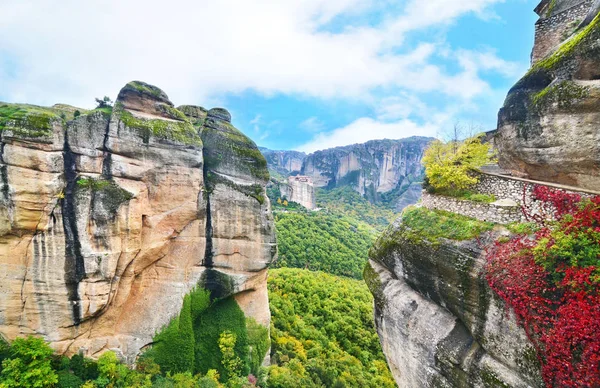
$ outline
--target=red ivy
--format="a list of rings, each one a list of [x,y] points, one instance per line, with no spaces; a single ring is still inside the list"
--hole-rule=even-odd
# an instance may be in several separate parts
[[[559,227],[562,231],[570,235],[587,238],[600,231],[600,197],[591,198],[588,202],[582,204],[580,196],[540,186],[533,189],[533,195],[553,211],[558,223],[554,226],[539,219],[541,229],[533,236],[520,235],[505,243],[496,243],[488,252],[487,280],[490,286],[514,311],[519,322],[524,328],[538,355],[545,384],[549,387],[600,387],[600,292],[594,273],[597,267],[592,265],[583,267],[572,266],[567,259],[548,271],[536,260],[532,250],[541,239],[551,237],[552,228]],[[554,242],[550,239],[549,246]],[[600,243],[594,240],[592,244]]]

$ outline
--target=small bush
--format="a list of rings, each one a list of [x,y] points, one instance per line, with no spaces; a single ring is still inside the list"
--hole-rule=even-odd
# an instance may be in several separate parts
[[[425,152],[422,162],[425,167],[425,173],[428,180],[428,184],[439,190],[463,190],[477,183],[478,179],[469,173],[494,160],[490,152],[490,145],[481,143],[482,135],[480,135],[461,141],[456,140],[445,143],[439,140],[433,141]]]

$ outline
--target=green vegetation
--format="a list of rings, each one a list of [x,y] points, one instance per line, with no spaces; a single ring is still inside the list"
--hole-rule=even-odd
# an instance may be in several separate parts
[[[532,99],[533,104],[536,109],[543,109],[553,104],[558,104],[559,108],[564,109],[568,109],[573,105],[575,101],[582,99],[588,96],[590,91],[589,87],[581,86],[572,81],[562,81],[562,82],[547,87],[533,96]]]
[[[425,172],[428,184],[437,190],[453,192],[464,190],[477,183],[478,178],[469,173],[492,161],[493,157],[490,152],[490,145],[481,143],[483,134],[461,141],[455,140],[444,143],[439,140],[433,141],[425,152],[422,162],[425,167]]]
[[[431,242],[435,242],[440,238],[445,238],[459,241],[474,238],[482,233],[493,229],[494,223],[479,221],[475,219],[449,212],[440,210],[431,210],[421,207],[412,207],[406,209],[403,214],[403,221],[402,225],[406,230],[407,236],[411,236],[419,239],[425,239]]]
[[[477,193],[469,190],[437,190],[430,185],[427,189],[429,193],[456,198],[457,199],[466,200],[474,202],[485,203],[491,203],[497,200],[494,195]]]
[[[196,128],[186,119],[183,121],[175,121],[159,119],[147,119],[133,116],[133,114],[121,108],[117,108],[119,111],[121,120],[127,127],[139,130],[144,142],[148,142],[151,136],[155,136],[162,139],[200,147],[202,146],[202,141]]]
[[[210,292],[198,287],[185,297],[182,310],[178,316],[154,338],[154,346],[143,354],[143,358],[154,360],[163,372],[180,373],[187,372],[205,374],[212,370],[216,370],[224,381],[230,380],[253,373],[258,374],[262,362],[269,347],[268,329],[251,320],[247,320],[235,300],[231,297],[211,302]],[[221,352],[220,339],[223,333],[228,333],[227,341],[231,346],[226,356]],[[231,363],[239,359],[236,363],[235,374],[232,374]],[[236,338],[232,345],[232,338]]]
[[[600,32],[600,15],[597,15],[593,21],[565,43],[561,45],[559,49],[555,51],[552,55],[540,61],[533,66],[524,78],[518,83],[526,82],[526,79],[542,71],[553,71],[555,70],[566,61],[570,59],[575,55],[578,48],[582,47],[586,49],[593,46],[585,44],[597,38],[598,32]]]
[[[253,141],[229,123],[221,121],[217,122],[211,119],[211,125],[205,125],[202,131],[202,139],[205,144],[205,162],[210,169],[217,169],[222,163],[226,166],[235,163],[235,168],[247,169],[254,177],[267,182],[270,178],[266,160]]]
[[[123,189],[114,182],[110,180],[100,179],[96,179],[88,177],[80,177],[77,181],[77,189],[90,189],[94,195],[97,201],[101,201],[110,214],[116,214],[121,204],[132,199],[133,195],[129,192]]]
[[[363,281],[341,278],[323,273],[294,269],[271,270],[269,277],[269,293],[272,316],[273,365],[269,370],[269,387],[274,388],[305,387],[396,387],[386,364],[374,326],[372,297]]]
[[[194,322],[194,330],[196,359],[195,372],[204,373],[211,369],[216,369],[223,378],[231,378],[226,369],[222,364],[222,357],[219,346],[219,339],[221,334],[226,331],[230,332],[236,337],[236,341],[234,349],[236,356],[241,359],[241,370],[244,376],[249,373],[249,350],[245,318],[243,313],[232,296],[223,300],[217,301],[204,311],[192,313],[198,315]]]
[[[127,84],[124,88],[130,88],[139,92],[150,95],[150,96],[159,97],[165,93],[159,88],[153,85],[148,84],[140,81],[132,81]]]
[[[102,99],[96,98],[95,99],[95,100],[97,104],[97,109],[102,109],[112,107],[113,102],[108,96],[104,96]]]
[[[194,371],[195,365],[195,351],[194,346],[195,342],[192,311],[196,313],[206,310],[210,303],[210,293],[202,289],[196,289],[184,297],[183,306],[179,316],[173,319],[168,326],[155,336],[153,347],[146,352],[143,357],[153,359],[160,367],[163,372],[179,373],[183,372]]]
[[[321,208],[325,208],[334,213],[345,216],[351,217],[366,223],[381,231],[396,219],[398,214],[384,206],[371,203],[350,187],[346,186],[330,190],[316,188],[316,197],[317,207]]]
[[[304,268],[323,271],[333,274],[357,278],[361,278],[364,265],[367,260],[368,249],[375,240],[375,231],[367,225],[351,218],[319,212],[305,213],[288,213],[276,212],[275,217],[279,248],[279,258],[275,265],[277,267],[287,267]]]
[[[515,234],[532,234],[539,230],[541,228],[540,227],[537,223],[533,222],[528,222],[520,223],[517,222],[506,225],[506,228],[511,232]]]
[[[54,385],[58,382],[58,376],[51,364],[51,358],[53,354],[53,350],[45,343],[43,339],[32,337],[15,339],[8,350],[8,357],[2,361],[2,370],[0,373],[0,388],[41,387],[50,387]]]
[[[32,138],[45,137],[51,136],[53,131],[52,125],[56,122],[64,122],[60,115],[60,111],[54,109],[22,104],[0,104],[0,132],[6,130],[12,131],[15,135]]]
[[[100,107],[96,108],[93,110],[88,112],[88,114],[91,114],[97,112],[101,112],[106,115],[110,116],[112,114],[113,108],[112,106],[107,106],[103,107]]]
[[[28,337],[26,338],[17,338],[10,346],[2,345],[7,351],[7,355],[2,362],[2,367],[0,373],[0,388],[44,388],[48,387],[67,388],[149,388],[153,387],[162,388],[226,388],[248,388],[258,386],[250,383],[249,379],[238,377],[227,381],[224,385],[219,382],[219,375],[217,371],[211,370],[204,375],[188,373],[162,374],[159,366],[150,359],[146,358],[140,359],[135,370],[130,369],[119,361],[115,353],[109,351],[102,354],[97,361],[86,359],[79,355],[74,355],[70,358],[54,354],[52,349],[40,338]]]

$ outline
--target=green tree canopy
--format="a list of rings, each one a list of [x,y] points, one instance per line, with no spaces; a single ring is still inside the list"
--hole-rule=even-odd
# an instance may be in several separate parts
[[[483,134],[466,139],[465,141],[453,140],[444,143],[439,140],[433,141],[425,152],[422,162],[425,167],[425,173],[429,184],[435,189],[453,191],[463,190],[477,183],[477,178],[469,174],[469,172],[478,169],[484,165],[489,163],[493,160],[493,156],[490,152],[490,145],[486,143],[482,143]]]

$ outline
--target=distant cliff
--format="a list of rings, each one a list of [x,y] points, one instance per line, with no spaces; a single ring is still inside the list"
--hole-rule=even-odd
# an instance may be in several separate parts
[[[114,350],[131,363],[143,348],[153,343],[153,336],[179,314],[186,294],[197,287],[210,290],[212,299],[232,296],[245,314],[268,328],[270,319],[266,285],[267,267],[276,255],[275,231],[265,187],[269,177],[266,162],[254,143],[231,125],[231,117],[225,109],[206,109],[193,106],[174,107],[162,89],[141,82],[131,82],[120,91],[115,106],[88,111],[62,106],[47,108],[28,105],[0,104],[0,334],[7,339],[29,334],[43,336],[59,352],[69,354],[80,352],[96,357],[106,350]]]
[[[306,153],[295,151],[283,151],[271,150],[263,147],[259,147],[260,151],[262,152],[266,159],[270,170],[282,175],[284,177],[290,174],[299,173],[301,172],[303,163],[306,157]]]
[[[269,164],[270,169],[289,175],[299,174],[311,177],[315,187],[332,189],[338,187],[349,186],[372,202],[384,202],[399,210],[410,204],[415,203],[420,196],[420,188],[419,183],[422,179],[423,173],[421,159],[428,144],[432,139],[423,137],[412,137],[407,139],[393,140],[374,140],[366,143],[328,149],[319,151],[306,155],[292,151],[271,151],[263,149]],[[301,159],[301,169],[296,170]],[[293,165],[293,169],[285,167]]]

